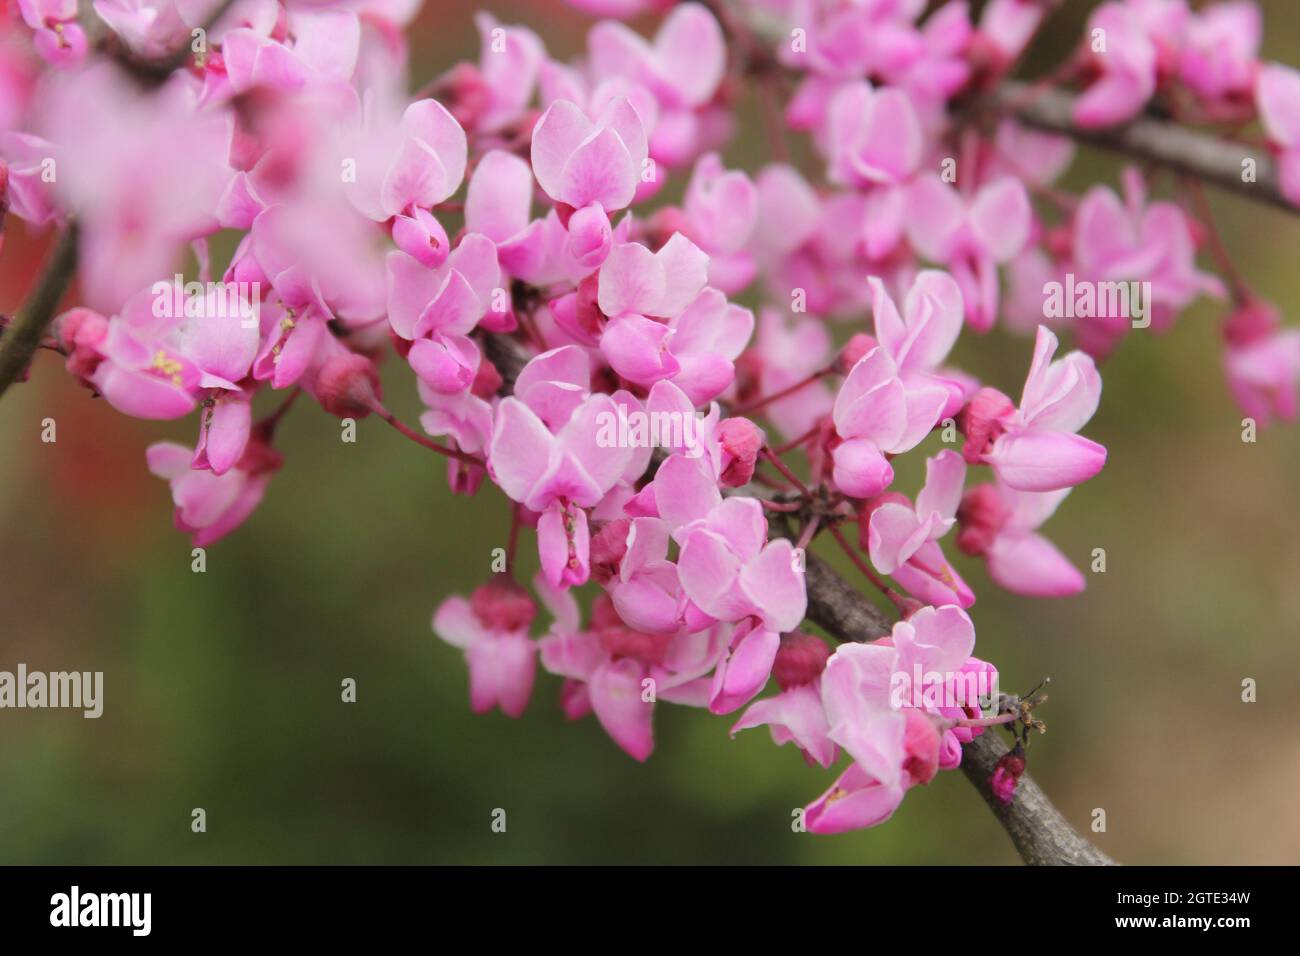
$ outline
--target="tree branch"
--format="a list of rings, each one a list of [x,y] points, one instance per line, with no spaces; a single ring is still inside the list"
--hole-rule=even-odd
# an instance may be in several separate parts
[[[1005,805],[991,792],[989,780],[999,760],[1009,749],[990,729],[963,746],[962,770],[996,815],[1027,865],[1111,865],[1115,862],[1076,832],[1028,774],[1021,775],[1013,802]],[[805,554],[805,577],[808,599],[807,617],[840,641],[868,641],[886,635],[893,629],[890,620],[878,607],[813,553]],[[772,519],[772,526],[777,534],[795,541],[789,522],[782,516]]]
[[[1030,865],[1115,865],[1115,861],[1078,834],[1028,774],[1021,775],[1012,804],[1005,804],[991,791],[989,780],[998,762],[1009,751],[1004,741],[989,730],[963,746],[961,769],[971,783],[979,792],[1011,838],[1022,858]]]
[[[1005,805],[993,795],[988,784],[995,765],[1008,748],[991,732],[985,732],[963,747],[963,772],[984,798],[1010,836],[1025,862],[1032,865],[1108,865],[1114,862],[1075,831],[1027,773],[1021,776],[1013,803]],[[807,617],[840,641],[870,641],[890,633],[893,624],[887,615],[822,559],[808,551],[805,555],[805,581],[808,600]],[[503,335],[484,335],[484,354],[496,365],[507,387],[512,385],[529,356],[518,342]],[[775,534],[797,542],[797,537],[785,515],[771,515],[769,524]],[[747,487],[744,491],[758,497],[772,497],[761,490]]]
[[[0,396],[22,375],[39,345],[61,299],[73,279],[77,260],[78,230],[75,223],[69,223],[57,242],[54,250],[31,295],[0,338]]]
[[[1005,82],[975,102],[974,110],[1013,115],[1027,126],[1068,136],[1080,142],[1161,165],[1254,200],[1276,206],[1295,214],[1300,210],[1281,193],[1275,161],[1267,149],[1230,141],[1169,121],[1142,117],[1117,127],[1093,131],[1078,128],[1073,119],[1075,96],[1057,89],[1034,87],[1022,82]],[[1243,181],[1243,160],[1255,161],[1255,182]]]

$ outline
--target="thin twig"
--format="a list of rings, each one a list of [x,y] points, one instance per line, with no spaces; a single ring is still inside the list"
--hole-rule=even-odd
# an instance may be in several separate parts
[[[77,265],[78,229],[75,222],[70,222],[59,238],[52,254],[31,295],[0,338],[0,396],[24,373],[43,338],[60,300],[71,283]]]

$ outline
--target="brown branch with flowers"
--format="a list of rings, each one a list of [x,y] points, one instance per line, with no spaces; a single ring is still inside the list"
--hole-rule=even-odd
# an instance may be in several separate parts
[[[1027,773],[1021,773],[1014,799],[1006,805],[993,793],[989,781],[1010,750],[991,727],[963,747],[962,769],[1006,830],[1024,861],[1031,865],[1112,865],[1114,861],[1082,837],[1070,824]],[[888,616],[858,589],[821,558],[810,551],[805,553],[804,566],[808,619],[839,641],[871,641],[889,634],[893,625]],[[820,530],[838,531],[833,524],[839,518],[815,489],[776,492],[750,484],[737,491],[777,506],[770,521],[773,533],[800,544],[804,530],[817,521],[813,536]],[[502,393],[506,395],[530,356],[518,341],[502,334],[483,335],[484,351],[503,379]],[[647,478],[663,459],[658,453],[652,459]],[[790,517],[802,519],[803,527],[795,532]],[[767,461],[780,460],[772,451],[766,450]]]

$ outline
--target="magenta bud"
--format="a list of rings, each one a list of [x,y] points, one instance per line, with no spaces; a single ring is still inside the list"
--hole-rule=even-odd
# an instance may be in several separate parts
[[[824,670],[831,651],[825,641],[816,636],[801,632],[792,632],[782,636],[772,669],[772,674],[783,691],[810,683],[819,677]]]
[[[1006,754],[999,760],[989,781],[991,790],[1003,804],[1011,804],[1018,786],[1018,782],[1025,770],[1026,764],[1021,747],[1017,744],[1016,748]]]
[[[752,479],[758,454],[764,443],[764,433],[750,420],[740,417],[731,417],[720,422],[717,433],[717,437],[722,449],[722,456],[720,482],[724,487],[735,488],[745,485]]]
[[[985,387],[978,390],[967,405],[959,414],[958,422],[966,439],[961,453],[968,464],[980,464],[988,448],[1003,432],[1006,422],[1015,411],[1015,405],[1004,393],[989,387]]]
[[[632,520],[625,518],[618,518],[607,523],[592,537],[590,547],[590,564],[592,576],[602,585],[616,576],[627,549],[627,539]]]
[[[878,346],[876,339],[866,333],[855,333],[841,350],[837,358],[837,371],[845,376],[866,355]]]
[[[330,358],[322,365],[316,381],[316,396],[324,410],[341,418],[363,418],[372,411],[380,396],[380,381],[372,362],[364,356],[351,352]]]
[[[957,516],[960,527],[956,541],[959,550],[970,556],[980,556],[987,552],[1009,517],[1009,510],[994,485],[981,484],[967,490],[958,509]]]
[[[536,605],[529,592],[511,578],[500,576],[474,590],[470,598],[471,609],[485,627],[491,630],[510,632],[528,630],[536,614]]]

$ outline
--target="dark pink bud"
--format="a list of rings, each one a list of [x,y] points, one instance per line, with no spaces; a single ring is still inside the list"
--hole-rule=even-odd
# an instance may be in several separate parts
[[[108,330],[108,319],[101,314],[87,308],[74,308],[60,318],[57,329],[57,338],[67,357],[66,366],[69,373],[85,380],[93,374],[103,357],[99,347],[106,337]]]
[[[476,66],[462,61],[441,77],[437,82],[439,98],[462,127],[471,128],[475,126],[478,119],[490,104],[491,90]]]
[[[651,218],[647,227],[647,242],[655,249],[661,248],[673,235],[680,232],[688,238],[693,238],[689,233],[691,229],[690,221],[682,209],[675,206],[668,206],[657,211]]]
[[[933,720],[926,713],[913,709],[907,709],[904,742],[904,758],[903,769],[915,785],[926,784],[932,779],[937,771],[940,753],[940,734]]]
[[[821,675],[831,652],[825,641],[816,636],[801,632],[792,632],[782,636],[772,669],[772,674],[783,691],[810,683]]]
[[[1234,346],[1245,346],[1266,337],[1278,328],[1280,321],[1280,316],[1277,309],[1271,304],[1258,299],[1252,299],[1235,310],[1228,316],[1223,325],[1223,335],[1227,342]]]
[[[959,413],[958,422],[966,438],[963,448],[963,456],[968,464],[980,464],[988,447],[1004,431],[1006,422],[1015,410],[1014,404],[1004,393],[989,387],[985,387],[978,390],[964,409]]]
[[[841,374],[845,375],[866,355],[876,347],[878,343],[874,337],[864,333],[855,333],[841,350],[837,358],[837,371]]]
[[[253,476],[268,474],[278,471],[283,463],[283,456],[270,445],[266,437],[256,427],[252,433],[243,454],[235,467]]]
[[[1026,764],[1021,746],[1017,744],[1016,748],[1004,755],[999,761],[989,781],[991,790],[1003,804],[1010,804],[1018,787],[1018,782],[1025,770]]]
[[[454,494],[471,496],[475,494],[486,476],[486,471],[483,467],[454,459],[449,459],[447,463],[448,481],[450,490]]]
[[[479,398],[489,399],[499,392],[503,383],[502,377],[494,364],[490,361],[485,360],[480,362],[475,378],[471,386],[472,393]]]
[[[490,630],[510,632],[528,630],[536,614],[536,605],[529,592],[512,579],[499,575],[478,588],[471,594],[470,601],[471,608],[478,619]]]
[[[960,526],[956,541],[958,549],[969,556],[979,556],[985,554],[1004,526],[1009,516],[1009,509],[993,485],[981,484],[967,490],[958,509],[957,518]]]
[[[316,384],[316,396],[324,410],[341,418],[362,418],[369,414],[379,399],[380,391],[379,377],[371,361],[364,356],[354,353],[346,353],[327,360],[321,367]]]
[[[717,435],[723,453],[721,467],[720,483],[725,487],[735,488],[745,485],[752,479],[758,454],[764,443],[763,433],[752,421],[741,417],[731,417],[720,422]]]
[[[632,520],[625,518],[619,518],[605,524],[591,539],[589,560],[592,576],[599,583],[603,584],[611,580],[618,572],[620,564],[627,549],[627,539]]]

